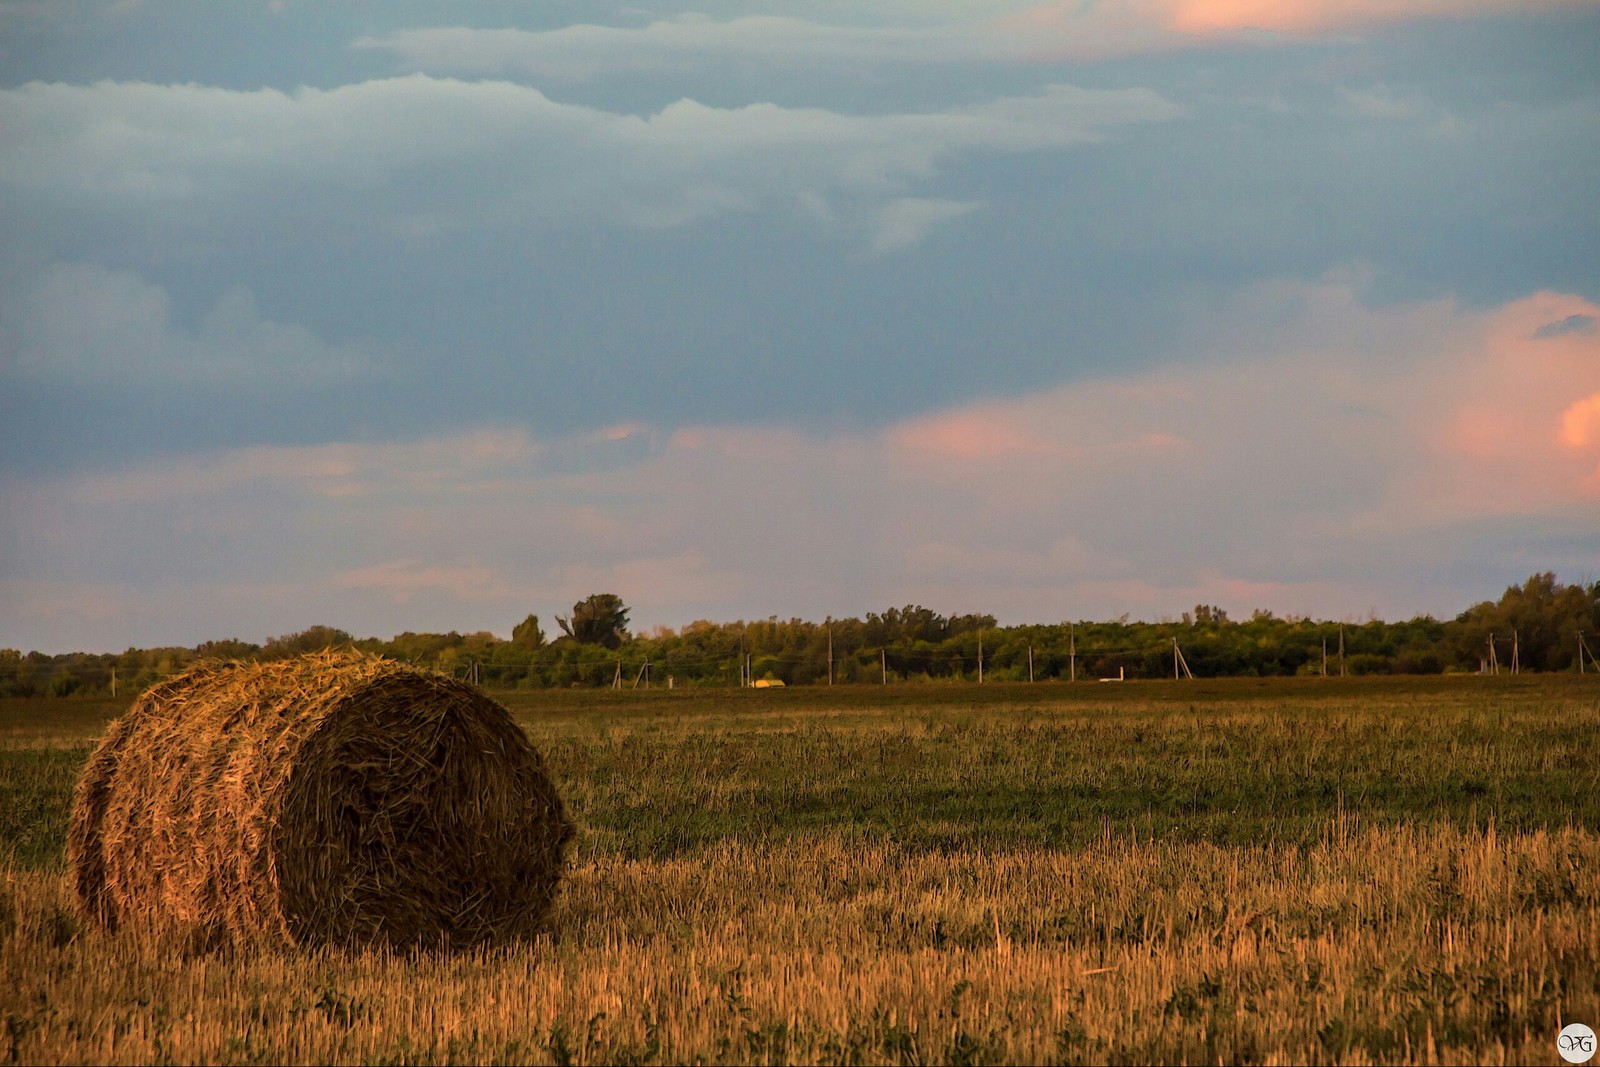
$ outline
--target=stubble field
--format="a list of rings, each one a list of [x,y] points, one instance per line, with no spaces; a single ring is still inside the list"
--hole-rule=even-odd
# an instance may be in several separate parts
[[[63,846],[72,784],[115,704],[65,700],[0,704],[0,1060],[52,1062],[1555,1062],[1555,1033],[1568,1021],[1600,1025],[1600,678],[1338,680],[499,694],[544,753],[580,828],[569,879],[548,935],[531,944],[464,954],[208,949],[83,928],[70,905]]]

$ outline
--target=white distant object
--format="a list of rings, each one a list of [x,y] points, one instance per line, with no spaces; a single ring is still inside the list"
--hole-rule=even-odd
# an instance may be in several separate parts
[[[1121,682],[1125,681],[1125,667],[1119,666],[1119,676],[1114,678],[1107,677],[1099,678],[1098,681],[1103,682]]]
[[[785,682],[778,679],[759,679],[754,682],[754,687],[759,688],[778,688],[785,687]]]

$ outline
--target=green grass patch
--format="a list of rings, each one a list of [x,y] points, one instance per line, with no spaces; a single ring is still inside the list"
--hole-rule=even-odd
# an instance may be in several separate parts
[[[1312,842],[1342,813],[1372,825],[1446,821],[1464,827],[1522,830],[1569,825],[1600,829],[1600,795],[1592,787],[1592,753],[1600,739],[1600,687],[1569,678],[1235,680],[1180,684],[837,687],[785,690],[566,691],[500,694],[543,751],[581,828],[579,858],[668,859],[726,841],[773,843],[825,833],[893,843],[913,851],[1079,847],[1110,834],[1232,845]],[[91,740],[113,709],[82,701],[9,701],[0,748],[0,854],[27,868],[61,864],[71,792]]]

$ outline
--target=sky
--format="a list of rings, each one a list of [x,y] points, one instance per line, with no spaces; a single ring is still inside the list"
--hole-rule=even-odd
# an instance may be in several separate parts
[[[621,595],[637,629],[734,619],[849,616],[912,603],[1016,623],[1175,617],[1199,603],[1328,619],[1448,617],[1537,572],[1600,580],[1600,1],[1590,0],[906,0],[424,2],[0,1],[0,648],[95,651],[285,634],[320,624],[383,638],[403,631],[509,631],[530,612],[546,623],[597,591]]]

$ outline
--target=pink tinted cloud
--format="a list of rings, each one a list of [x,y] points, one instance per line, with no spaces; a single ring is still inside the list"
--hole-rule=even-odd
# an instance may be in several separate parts
[[[945,413],[901,424],[890,431],[889,440],[893,446],[911,455],[934,459],[989,460],[1020,456],[1064,456],[1067,450],[1059,443],[1019,425],[1015,412],[1002,408],[977,408]]]
[[[1427,19],[1507,16],[1583,5],[1588,0],[1127,0],[1111,3],[1087,4],[1079,0],[1058,0],[1024,9],[997,21],[1002,31],[1026,42],[1023,53],[1037,59],[1087,58],[1189,47],[1209,39],[1231,40],[1252,31],[1297,36],[1345,32],[1389,23]]]
[[[1033,395],[948,409],[897,424],[884,431],[879,443],[898,467],[911,473],[959,480],[978,470],[1049,472],[1104,470],[1161,456],[1173,457],[1191,449],[1185,411],[1203,400],[1208,385],[1182,373],[1078,384]]]
[[[448,437],[376,444],[341,442],[300,446],[253,446],[224,453],[175,460],[164,459],[136,468],[77,480],[72,487],[73,496],[85,502],[142,501],[233,491],[252,483],[274,483],[311,495],[336,498],[364,495],[382,487],[403,483],[409,488],[447,488],[478,480],[495,469],[529,465],[540,451],[524,431],[487,428]]]
[[[1293,34],[1310,34],[1396,22],[1438,17],[1459,18],[1515,14],[1575,4],[1566,0],[1370,0],[1177,0],[1169,4],[1169,25],[1180,32],[1200,35],[1241,30],[1262,30]]]
[[[1197,327],[1175,361],[1148,371],[932,413],[871,433],[836,434],[747,425],[629,432],[660,444],[637,448],[594,439],[535,442],[519,431],[490,430],[411,442],[240,451],[26,490],[0,516],[0,538],[15,546],[11,577],[60,572],[109,583],[102,589],[0,586],[0,644],[98,626],[109,648],[152,640],[138,629],[148,594],[187,643],[228,632],[259,636],[325,621],[361,633],[508,627],[531,610],[546,618],[594,591],[623,595],[640,626],[704,618],[847,615],[915,601],[946,611],[991,611],[1010,621],[1172,614],[1199,602],[1325,615],[1450,610],[1487,589],[1438,589],[1410,572],[1437,553],[1437,530],[1492,515],[1581,529],[1600,498],[1600,307],[1577,297],[1547,292],[1482,312],[1445,300],[1370,308],[1358,275],[1258,288],[1196,310]],[[142,565],[154,529],[186,574],[149,587],[115,585]],[[244,565],[282,592],[223,590],[217,580]],[[372,487],[348,498],[327,491],[347,482]],[[1359,575],[1334,565],[1366,556]]]
[[[408,603],[418,592],[433,591],[445,592],[463,598],[480,598],[496,585],[494,571],[473,561],[450,565],[428,564],[416,559],[397,559],[346,570],[332,575],[332,584],[342,589],[379,591],[397,603]]]
[[[1600,488],[1600,333],[1558,328],[1567,321],[1588,321],[1600,315],[1600,307],[1574,296],[1543,291],[1487,314],[1481,320],[1481,339],[1475,351],[1444,353],[1410,384],[1419,402],[1419,434],[1433,461],[1419,469],[1418,495],[1445,514],[1474,513],[1505,514],[1597,499]]]
[[[559,568],[559,585],[576,601],[593,592],[605,591],[618,592],[629,603],[657,606],[696,603],[732,598],[746,585],[746,576],[713,565],[702,552],[691,549],[674,555],[652,558],[633,558],[601,563],[571,563]]]
[[[1562,413],[1561,441],[1567,447],[1574,450],[1582,450],[1600,444],[1600,391],[1590,396],[1576,401]]]

